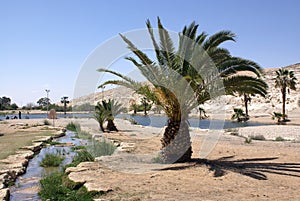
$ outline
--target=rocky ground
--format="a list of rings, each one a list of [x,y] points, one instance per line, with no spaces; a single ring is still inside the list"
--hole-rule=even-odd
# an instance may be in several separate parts
[[[211,131],[194,128],[190,129],[193,145],[193,161],[188,163],[165,165],[154,162],[160,147],[160,139],[163,132],[163,128],[144,127],[139,125],[132,125],[128,121],[117,119],[116,124],[120,131],[116,133],[108,133],[104,135],[110,139],[119,147],[113,156],[97,158],[96,162],[81,163],[78,167],[67,169],[69,178],[75,182],[84,184],[91,191],[100,191],[104,193],[98,200],[300,200],[300,148],[299,127],[290,125],[280,126],[276,125],[252,127],[228,130],[220,132],[220,138],[214,143],[210,143],[208,136],[212,134],[219,134]],[[73,121],[80,123],[82,129],[92,133],[96,139],[103,136],[96,121],[92,119],[59,119],[54,123],[59,127],[65,126],[68,122]],[[0,124],[0,128],[4,136],[15,132],[10,124],[25,123],[39,124],[44,120],[11,120],[4,124]],[[264,135],[267,140],[263,141],[252,140],[251,143],[245,143],[245,138],[250,135]],[[204,141],[212,150],[205,159],[200,159]],[[271,140],[279,136],[289,141],[276,142]],[[4,188],[0,193],[6,193]],[[291,121],[297,124],[299,121]],[[259,121],[259,117],[254,120]]]
[[[107,137],[117,142],[123,141],[123,146],[113,156],[97,158],[97,162],[80,164],[77,168],[68,168],[69,178],[73,181],[84,184],[90,191],[101,191],[106,193],[98,200],[299,200],[300,174],[300,148],[299,133],[296,126],[287,126],[283,127],[275,125],[268,127],[251,127],[251,134],[258,135],[263,135],[275,129],[285,132],[278,134],[291,141],[276,142],[271,140],[273,136],[266,135],[267,141],[258,141],[254,140],[249,144],[245,143],[245,137],[231,135],[231,131],[222,133],[216,145],[212,147],[212,151],[206,159],[199,159],[202,142],[207,138],[209,130],[191,129],[193,144],[193,162],[180,164],[164,165],[152,162],[160,148],[160,138],[163,131],[162,129],[131,125],[125,121],[116,121],[121,132],[107,134]],[[241,135],[245,135],[246,128],[236,131]],[[97,128],[96,123],[93,128]]]

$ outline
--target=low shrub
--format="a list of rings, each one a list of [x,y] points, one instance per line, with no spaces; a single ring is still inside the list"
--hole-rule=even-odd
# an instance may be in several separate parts
[[[252,141],[253,140],[249,137],[245,138],[245,141],[244,141],[246,144],[250,144]]]
[[[58,154],[46,154],[45,158],[41,161],[40,166],[45,167],[57,167],[61,164],[64,159],[65,158]]]
[[[72,122],[71,122],[67,124],[66,129],[74,132],[80,132],[81,130],[80,124]]]
[[[44,125],[50,125],[50,122],[49,121],[45,119],[44,122],[43,120]]]
[[[103,141],[98,141],[94,140],[92,141],[92,145],[89,145],[87,148],[87,149],[94,157],[98,157],[108,155],[112,155],[116,149],[116,147],[111,143],[104,139],[101,140]]]
[[[279,136],[280,137],[276,137],[275,141],[285,141],[285,139],[283,137]]]
[[[92,139],[92,134],[88,133],[90,132],[82,131],[80,131],[77,133],[78,137],[79,138],[84,139],[88,139],[88,140]]]
[[[249,138],[251,138],[253,140],[259,140],[263,141],[266,140],[264,136],[262,135],[257,135],[253,136],[249,136]]]
[[[40,189],[39,195],[42,199],[43,200],[68,200],[73,201],[71,200],[82,201],[92,201],[94,196],[93,193],[87,191],[85,187],[80,184],[79,185],[74,183],[75,182],[67,181],[69,180],[65,174],[61,172],[56,172],[44,178],[40,181],[41,187],[41,191]]]
[[[162,163],[160,164],[164,163],[164,162],[160,156],[157,156],[153,158],[152,161],[154,163]]]
[[[64,167],[64,170],[68,168],[69,167],[75,167],[82,162],[87,162],[96,160],[95,159],[95,157],[89,152],[84,148],[80,150],[79,150],[77,154],[73,159],[72,163],[69,164]]]

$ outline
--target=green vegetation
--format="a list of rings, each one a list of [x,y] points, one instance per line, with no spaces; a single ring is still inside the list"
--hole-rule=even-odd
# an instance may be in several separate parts
[[[152,161],[154,163],[160,163],[160,164],[164,163],[163,159],[159,156],[157,156],[153,158]]]
[[[79,145],[79,146],[72,147],[72,151],[81,150],[86,148],[87,147],[83,145]]]
[[[162,138],[162,144],[161,157],[164,162],[175,162],[174,159],[177,158],[176,162],[182,162],[191,160],[192,151],[191,142],[188,126],[188,114],[195,108],[204,103],[212,98],[211,93],[213,88],[215,96],[225,95],[235,95],[239,93],[254,92],[263,96],[266,94],[266,84],[260,78],[261,74],[261,70],[259,65],[252,61],[232,56],[229,51],[221,46],[225,41],[235,41],[235,34],[229,31],[221,31],[209,37],[204,31],[197,36],[198,25],[193,23],[189,26],[185,26],[182,32],[178,34],[179,40],[179,45],[177,51],[174,45],[171,37],[158,18],[158,34],[159,40],[156,39],[156,35],[149,20],[147,22],[147,28],[155,50],[157,60],[153,60],[140,50],[128,39],[121,34],[121,37],[138,60],[132,57],[125,58],[132,62],[140,71],[143,76],[153,85],[150,86],[140,82],[137,82],[126,76],[108,69],[100,69],[97,71],[115,75],[122,79],[110,80],[105,82],[98,87],[100,88],[112,84],[124,86],[131,89],[156,105],[161,106],[168,118],[168,123]],[[221,80],[222,86],[218,86],[217,80]]]
[[[85,131],[79,130],[76,134],[76,136],[74,137],[83,139],[87,140],[91,140],[92,138],[92,134],[90,134],[90,133]]]
[[[80,132],[81,130],[80,124],[72,122],[71,122],[67,124],[66,129],[74,132]]]
[[[264,136],[262,135],[257,135],[253,136],[249,136],[249,138],[251,138],[253,140],[258,140],[262,141],[266,140]]]
[[[41,191],[40,189],[39,196],[44,200],[59,200],[63,201],[67,200],[72,201],[87,201],[95,199],[93,198],[98,198],[101,193],[89,192],[85,188],[82,183],[77,184],[69,180],[67,176],[64,172],[66,168],[71,167],[76,167],[79,163],[89,161],[94,161],[96,157],[104,155],[109,155],[113,153],[116,148],[110,143],[104,140],[100,142],[94,141],[93,140],[93,144],[87,147],[83,146],[78,146],[73,148],[73,150],[77,150],[77,155],[73,159],[72,163],[67,165],[63,168],[63,172],[56,172],[49,175],[44,178],[40,181],[41,187]]]
[[[44,159],[41,161],[40,166],[45,167],[57,167],[61,164],[64,159],[65,158],[58,154],[46,154]]]
[[[277,123],[279,124],[284,121],[284,120],[287,116],[288,115],[284,115],[281,113],[277,112],[273,112],[272,117],[273,120],[277,119]]]
[[[14,103],[11,104],[11,99],[8,97],[2,96],[4,97],[0,97],[0,110],[14,110],[18,109],[18,106]]]
[[[285,112],[286,98],[287,89],[289,93],[289,89],[294,90],[296,90],[296,82],[297,80],[294,74],[294,71],[290,71],[282,68],[277,71],[276,70],[275,86],[276,88],[280,88],[282,95],[282,117],[284,122],[286,118],[287,117]]]
[[[141,104],[136,104],[135,100],[133,103],[132,101],[132,105],[131,103],[129,110],[133,110],[134,114],[137,114],[137,112],[141,112],[143,111],[145,116],[146,114],[147,116],[147,111],[150,111],[152,107],[152,104],[150,104],[148,99],[145,97],[144,96],[141,100]]]
[[[250,144],[252,142],[252,138],[250,137],[246,137],[244,142],[248,144]]]
[[[234,108],[234,113],[231,118],[232,120],[237,119],[238,122],[247,121],[248,119],[246,115],[242,109],[240,108]]]
[[[42,144],[47,145],[59,145],[62,143],[54,141],[48,141],[50,142],[45,142]]]
[[[43,121],[44,125],[50,125],[50,122],[47,120],[45,120]]]
[[[101,102],[98,102],[95,108],[95,112],[94,117],[97,121],[99,124],[100,128],[102,132],[105,132],[104,126],[103,125],[106,120],[107,122],[107,130],[110,131],[118,131],[114,123],[114,120],[115,116],[121,113],[126,111],[126,109],[122,107],[122,105],[117,102],[113,100],[109,99],[108,101],[105,100],[100,103]]]
[[[108,140],[103,139],[100,141],[93,140],[92,145],[88,146],[87,145],[87,149],[94,157],[98,157],[108,155],[112,155],[116,149],[116,148],[112,143],[107,141]]]
[[[93,193],[87,192],[86,188],[81,184],[76,184],[68,179],[66,175],[64,173],[60,172],[56,172],[44,178],[40,181],[41,187],[41,191],[40,189],[39,195],[42,199],[43,200],[72,201],[92,201],[95,195],[95,193]]]
[[[139,112],[145,111],[145,107],[144,104],[132,104],[131,103],[130,108],[129,110],[133,110],[134,112],[135,115],[136,113]],[[149,111],[151,109],[152,105],[148,103],[147,102],[146,111]]]
[[[276,137],[275,141],[285,141],[285,139],[283,137],[279,136],[277,137]]]

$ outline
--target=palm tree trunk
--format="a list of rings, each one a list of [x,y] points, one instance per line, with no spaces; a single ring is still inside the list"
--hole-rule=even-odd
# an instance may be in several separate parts
[[[108,119],[107,127],[108,131],[118,131],[118,130],[115,125],[113,121],[114,120]]]
[[[285,110],[286,95],[286,88],[283,88],[282,93],[283,104],[282,107],[283,121],[286,119]]]
[[[244,102],[245,106],[246,118],[248,118],[248,97],[245,93],[244,96]]]
[[[182,162],[186,162],[191,160],[192,153],[191,140],[190,138],[188,122],[185,120],[180,122],[176,121],[168,120],[168,123],[166,128],[162,140],[161,138],[162,147],[161,154],[162,160],[166,163]]]
[[[99,125],[102,132],[105,132],[105,130],[103,126],[103,125],[104,124],[99,122]]]

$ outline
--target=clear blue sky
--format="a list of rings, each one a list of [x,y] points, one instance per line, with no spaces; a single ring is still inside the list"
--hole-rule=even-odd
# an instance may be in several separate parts
[[[200,25],[200,29],[212,34],[221,30],[232,30],[237,36],[237,43],[229,43],[225,46],[230,49],[233,55],[251,59],[255,61],[265,68],[270,67],[280,67],[300,62],[300,0],[253,0],[249,1],[237,0],[216,0],[212,1],[192,0],[112,0],[108,1],[74,0],[51,0],[39,1],[28,0],[24,1],[6,0],[0,0],[0,65],[1,73],[0,96],[7,96],[19,105],[25,105],[30,102],[35,102],[41,97],[46,97],[46,88],[51,90],[50,95],[51,101],[58,102],[62,96],[66,95],[72,98],[74,85],[82,64],[91,51],[100,44],[119,33],[127,32],[136,29],[145,28],[145,19],[150,19],[154,25],[159,15],[166,28],[178,32],[182,30],[183,26],[194,21]]]

